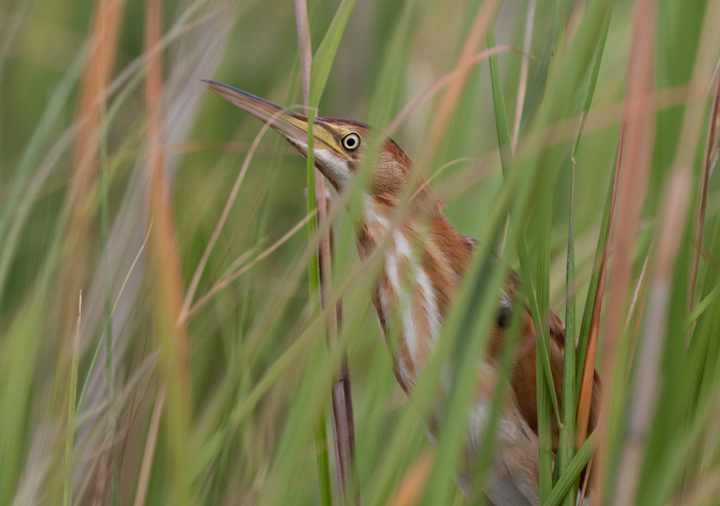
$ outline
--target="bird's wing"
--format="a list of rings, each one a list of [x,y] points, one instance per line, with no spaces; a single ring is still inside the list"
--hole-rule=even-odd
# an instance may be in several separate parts
[[[523,319],[521,334],[516,355],[516,362],[512,380],[512,387],[518,407],[523,417],[533,431],[537,434],[536,353],[535,345],[536,341],[535,328],[529,309],[525,303],[519,304],[514,301],[523,300],[520,296],[520,281],[518,275],[511,270],[501,296],[496,318],[497,327],[489,353],[498,357],[504,345],[504,331],[509,326],[510,318],[514,311],[521,310]],[[551,309],[549,315],[549,361],[559,409],[562,409],[562,387],[563,381],[565,328],[563,322]],[[600,384],[598,375],[595,373],[589,428],[592,432],[597,421]],[[556,450],[559,432],[557,421],[553,413],[553,449]]]

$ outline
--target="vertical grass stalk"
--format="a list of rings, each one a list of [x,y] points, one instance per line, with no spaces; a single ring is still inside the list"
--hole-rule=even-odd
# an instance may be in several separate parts
[[[315,110],[309,107],[312,58],[312,51],[307,13],[307,6],[305,0],[296,0],[295,5],[300,57],[302,69],[303,100],[308,118],[306,181],[307,196],[306,203],[306,210],[308,214],[315,214],[315,218],[308,220],[306,226],[308,241],[312,241],[317,233],[317,189],[323,186],[322,174],[315,168],[314,157],[314,142],[313,129],[315,114]],[[327,428],[323,409],[319,414],[315,433],[316,456],[321,505],[328,506],[332,505],[332,498],[329,468],[329,457],[327,447]],[[310,257],[308,264],[308,273],[309,307],[311,319],[316,319],[320,315],[319,253]]]
[[[104,302],[104,328],[106,348],[106,361],[105,365],[106,391],[108,402],[108,437],[110,441],[107,460],[111,477],[110,494],[110,504],[115,505],[119,500],[119,470],[116,465],[114,441],[116,437],[117,427],[117,412],[115,402],[115,382],[113,368],[112,310],[111,274],[110,269],[111,263],[109,243],[109,217],[108,204],[110,181],[110,176],[108,172],[107,129],[105,105],[104,100],[101,107],[100,138],[100,184],[101,232],[104,256],[103,282]]]
[[[576,437],[575,433],[577,412],[576,357],[576,337],[575,320],[576,315],[575,256],[575,196],[576,174],[576,158],[585,123],[592,101],[597,82],[601,62],[610,22],[613,2],[611,2],[606,14],[584,103],[579,127],[571,152],[568,239],[566,273],[566,306],[563,381],[563,421],[567,429],[563,434],[567,434],[567,438],[561,437],[559,444],[558,467],[560,476],[566,473],[576,449]],[[578,487],[574,481],[563,501],[563,506],[575,506]],[[589,399],[588,405],[593,401]]]
[[[574,239],[575,199],[575,182],[576,176],[575,151],[574,146],[572,158],[570,184],[568,239],[566,271],[566,292],[565,338],[563,366],[562,417],[566,430],[562,431],[559,443],[558,460],[557,464],[560,477],[564,474],[575,452],[576,393],[576,387],[575,382],[576,376],[575,307],[575,258]],[[577,487],[573,484],[563,502],[563,506],[575,506],[577,491]],[[579,134],[576,145],[579,139]]]
[[[307,224],[308,240],[313,241],[318,229],[328,217],[328,208],[323,174],[315,167],[313,128],[316,112],[338,47],[354,4],[354,0],[344,0],[339,7],[323,39],[313,61],[306,0],[295,0],[296,20],[300,54],[304,102],[308,117],[308,139],[306,176],[307,192],[307,214],[316,213],[316,220],[310,219]],[[331,411],[335,454],[337,458],[338,486],[342,502],[349,500],[347,494],[352,487],[352,456],[354,452],[352,411],[346,355],[331,389]],[[318,255],[312,255],[308,265],[308,280],[311,314],[316,318],[320,307],[327,308],[334,303],[330,296],[332,292],[332,256],[331,233],[329,227],[321,239]],[[320,415],[316,437],[318,468],[322,505],[332,505],[327,444],[327,430],[324,415]],[[326,311],[328,318],[326,330],[326,339],[329,347],[338,346],[339,324],[338,319],[342,302],[338,300],[338,309]],[[340,390],[335,389],[339,381]]]
[[[529,299],[537,336],[536,343],[536,365],[536,388],[538,416],[538,433],[540,456],[540,502],[549,494],[552,487],[552,451],[551,432],[553,407],[558,421],[561,419],[550,367],[549,354],[549,328],[548,324],[549,298],[549,237],[551,216],[547,210],[543,209],[546,219],[538,228],[546,232],[546,237],[540,237],[541,242],[537,262],[537,291],[531,287],[526,286],[524,290]],[[512,147],[497,55],[491,55],[489,61],[499,150],[504,175],[507,180],[512,162]],[[518,244],[518,253],[525,278],[525,283],[532,283],[529,269],[529,258],[526,240],[523,233]],[[488,30],[488,48],[496,47],[492,25]],[[543,297],[543,287],[548,293]]]
[[[493,99],[493,103],[502,170],[506,178],[512,164],[512,146],[507,116],[507,112],[500,74],[498,56],[493,53],[489,58],[489,65],[491,80]],[[496,47],[494,28],[490,25],[487,32],[487,44],[488,50]]]
[[[623,334],[628,291],[634,263],[634,253],[642,211],[646,196],[654,142],[655,118],[651,96],[655,81],[654,72],[656,49],[656,19],[657,5],[651,0],[640,0],[634,5],[633,24],[633,41],[630,53],[625,101],[626,135],[623,141],[626,146],[616,179],[618,189],[616,213],[621,218],[613,229],[612,240],[614,253],[613,268],[609,282],[612,292],[608,302],[607,319],[607,332],[605,338],[601,375],[606,381],[603,386],[604,408],[601,412],[598,454],[595,459],[598,470],[598,492],[601,498],[616,476],[620,474],[610,460],[617,448],[617,442],[611,429],[611,421],[617,413],[612,412],[627,388],[624,374],[619,378],[615,370],[621,367],[624,373],[625,364],[619,364],[618,357],[622,354],[619,346]],[[619,496],[611,499],[614,503]]]
[[[493,102],[495,113],[498,142],[503,173],[506,181],[512,165],[512,146],[504,96],[500,75],[497,54],[490,54],[489,61],[493,98]],[[545,371],[544,377],[548,384],[548,391],[557,419],[560,420],[559,406],[553,383],[551,372],[548,346],[546,341],[539,340],[540,348],[539,360]],[[543,333],[539,330],[543,328],[540,319],[536,290],[531,287],[525,290],[528,295],[531,310],[538,334]],[[529,258],[527,242],[526,237],[521,237],[518,247],[518,254],[523,272],[528,274]],[[489,49],[495,48],[495,39],[492,23],[488,29],[487,40]],[[528,279],[532,284],[532,279],[528,278]]]
[[[170,196],[170,184],[165,171],[165,157],[163,96],[162,52],[158,50],[163,31],[162,0],[149,0],[146,5],[145,18],[145,63],[146,67],[145,96],[147,107],[147,142],[148,156],[147,167],[150,183],[150,215],[155,225],[150,233],[148,269],[151,280],[151,298],[156,344],[160,351],[163,374],[167,382],[167,394],[163,419],[167,430],[165,440],[169,465],[170,482],[169,501],[179,506],[187,506],[196,503],[195,488],[191,475],[191,465],[193,461],[190,433],[192,418],[192,397],[186,326],[178,323],[182,305],[183,282]]]
[[[71,370],[68,400],[68,415],[66,431],[66,441],[64,461],[65,476],[63,498],[63,506],[72,506],[72,478],[74,466],[73,463],[75,426],[77,413],[75,405],[78,373],[79,355],[80,329],[82,317],[82,293],[80,291],[78,305],[78,313],[75,336],[73,340]]]

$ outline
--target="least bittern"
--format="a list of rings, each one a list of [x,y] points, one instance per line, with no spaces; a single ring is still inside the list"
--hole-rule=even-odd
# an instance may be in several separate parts
[[[389,346],[395,375],[403,390],[410,394],[440,335],[443,324],[470,263],[476,247],[474,240],[457,232],[442,212],[444,205],[422,181],[418,181],[412,208],[398,227],[391,227],[391,216],[400,203],[408,184],[412,162],[394,141],[386,138],[376,158],[361,219],[357,226],[357,245],[361,259],[366,259],[388,234],[392,233],[372,300],[382,335],[398,335],[396,346]],[[515,303],[518,292],[518,277],[512,272],[500,296],[496,320],[493,324],[488,355],[478,369],[477,390],[470,417],[465,461],[472,461],[480,450],[475,442],[481,441],[498,375],[498,362],[511,316],[515,310],[522,311],[521,333],[511,382],[512,388],[502,411],[495,464],[485,492],[495,506],[538,505],[539,471],[536,394],[535,333],[533,322],[526,306]],[[320,117],[314,120],[314,157],[316,165],[338,192],[345,191],[361,164],[371,131],[366,124],[350,120]],[[212,81],[205,81],[210,89],[233,104],[264,122],[286,138],[303,156],[307,156],[307,117],[232,87]],[[565,326],[551,310],[550,315],[550,353],[551,369],[557,396],[561,400]],[[590,426],[594,427],[596,415],[593,409]],[[472,485],[463,488],[467,495],[471,495]],[[555,422],[554,439],[556,446],[558,429]],[[459,482],[471,483],[467,474]]]

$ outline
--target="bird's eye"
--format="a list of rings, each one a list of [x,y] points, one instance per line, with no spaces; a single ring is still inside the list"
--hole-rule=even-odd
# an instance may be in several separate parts
[[[360,145],[361,140],[359,135],[356,133],[349,133],[341,141],[343,148],[349,151],[353,151],[357,149]]]

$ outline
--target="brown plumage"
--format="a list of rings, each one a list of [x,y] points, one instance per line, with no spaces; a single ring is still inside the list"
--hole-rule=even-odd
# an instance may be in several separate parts
[[[357,246],[361,258],[366,259],[386,237],[389,242],[382,258],[379,278],[372,294],[372,301],[380,326],[382,337],[397,336],[392,342],[385,341],[392,357],[394,374],[403,390],[410,395],[420,372],[431,354],[475,251],[475,241],[458,233],[442,213],[444,205],[422,180],[418,180],[403,220],[398,227],[391,227],[391,220],[406,191],[412,162],[392,140],[386,139],[378,153],[360,221],[357,225]],[[500,296],[496,321],[492,327],[487,357],[478,369],[476,394],[468,429],[464,473],[459,481],[467,495],[471,495],[473,462],[482,448],[478,447],[490,409],[490,404],[498,376],[498,365],[510,313],[522,310],[522,327],[508,399],[503,408],[497,446],[497,457],[486,492],[496,506],[538,504],[538,461],[535,352],[535,329],[526,305],[513,306],[518,299],[519,281],[516,273],[511,272]],[[339,192],[344,191],[362,162],[366,143],[372,133],[368,126],[354,121],[329,118],[317,118],[314,127],[314,153],[317,166]],[[303,154],[307,155],[307,119],[249,94],[218,83],[208,82],[208,86],[219,95],[273,127]],[[550,311],[550,362],[557,398],[561,399],[565,328],[560,319]],[[597,413],[592,409],[590,429],[594,428]],[[558,427],[554,422],[554,448],[557,444]]]

